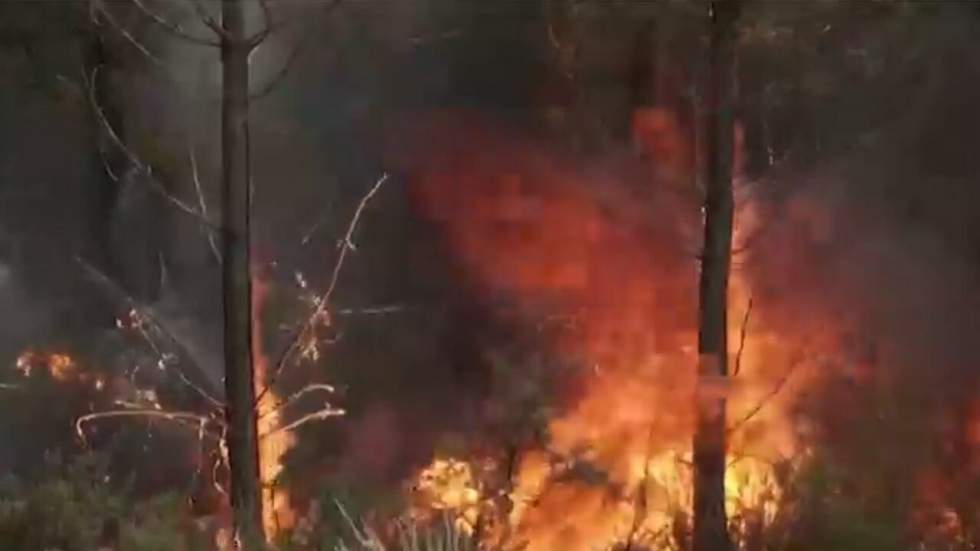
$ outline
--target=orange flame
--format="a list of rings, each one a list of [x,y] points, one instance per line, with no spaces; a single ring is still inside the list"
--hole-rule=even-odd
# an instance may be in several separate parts
[[[261,336],[261,315],[267,294],[267,286],[259,277],[253,277],[253,343],[254,383],[257,394],[262,393],[256,408],[259,455],[259,467],[262,486],[263,512],[263,523],[266,535],[271,539],[283,529],[291,527],[296,519],[296,513],[291,505],[288,491],[277,486],[277,480],[283,469],[282,461],[284,456],[296,443],[296,437],[292,432],[280,430],[282,426],[281,408],[282,401],[279,395],[271,388],[262,394],[267,381],[269,360],[266,354],[263,340]]]
[[[588,365],[579,375],[583,394],[550,422],[547,453],[525,452],[514,479],[509,520],[518,541],[527,542],[527,551],[583,551],[605,547],[637,535],[652,538],[668,529],[677,512],[689,510],[690,445],[694,414],[696,343],[696,265],[693,254],[684,254],[682,236],[696,234],[690,226],[698,219],[697,205],[676,194],[652,192],[647,222],[627,221],[615,212],[636,209],[626,198],[604,204],[600,197],[608,184],[590,176],[588,169],[487,130],[450,122],[431,131],[436,152],[422,160],[413,191],[419,210],[445,228],[447,244],[473,279],[489,294],[516,294],[529,317],[542,302],[579,321],[579,330],[551,344],[559,356]],[[757,508],[764,520],[773,518],[779,493],[770,469],[771,461],[797,451],[798,445],[782,399],[773,397],[772,388],[785,385],[790,396],[803,377],[788,378],[798,340],[755,319],[741,354],[741,372],[726,389],[735,420],[762,401],[772,400],[731,436],[730,449],[733,460],[726,477],[729,511]],[[741,312],[751,291],[738,270],[732,274],[730,339],[733,352],[741,342]],[[583,467],[594,470],[601,480],[591,482],[573,473]],[[672,177],[682,168],[668,163]],[[645,122],[663,122],[647,115]]]
[[[78,367],[73,359],[68,354],[25,351],[16,359],[16,366],[19,372],[25,377],[30,376],[35,369],[46,370],[55,381],[63,382],[71,381],[79,377]]]

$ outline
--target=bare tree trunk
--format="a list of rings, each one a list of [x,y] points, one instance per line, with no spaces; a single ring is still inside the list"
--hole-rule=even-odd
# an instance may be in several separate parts
[[[230,491],[236,531],[240,541],[248,548],[263,541],[261,488],[255,410],[255,392],[252,353],[251,286],[249,240],[250,192],[248,128],[248,56],[250,48],[245,36],[244,5],[242,0],[224,0],[222,14],[223,34],[221,40],[221,55],[223,72],[222,115],[222,274],[224,309],[224,342],[227,439],[230,473]]]
[[[699,350],[697,413],[697,424],[693,442],[694,458],[693,551],[729,551],[732,546],[727,529],[724,483],[726,460],[726,390],[728,373],[727,332],[727,298],[734,211],[732,181],[733,170],[735,73],[734,69],[735,25],[739,9],[738,0],[711,0],[710,24],[707,132],[707,177],[704,210],[704,247],[700,273]]]

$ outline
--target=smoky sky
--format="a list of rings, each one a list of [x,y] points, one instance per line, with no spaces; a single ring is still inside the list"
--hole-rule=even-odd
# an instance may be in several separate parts
[[[360,198],[384,171],[393,176],[366,214],[356,237],[358,248],[342,274],[336,305],[354,312],[338,319],[338,342],[302,376],[339,384],[349,418],[313,429],[295,454],[296,458],[394,479],[427,457],[442,431],[457,429],[488,380],[484,349],[522,330],[485,309],[434,226],[414,212],[408,198],[411,175],[387,162],[386,151],[399,120],[438,110],[467,110],[499,123],[518,140],[532,139],[611,176],[595,179],[616,188],[616,156],[629,156],[628,115],[637,96],[628,55],[638,55],[646,9],[584,7],[578,19],[563,14],[560,39],[576,43],[569,62],[548,38],[550,13],[538,2],[432,2],[352,3],[328,14],[311,13],[312,36],[303,26],[288,30],[262,47],[253,59],[256,83],[271,78],[297,45],[302,49],[277,87],[253,103],[250,116],[254,195],[254,253],[284,305],[269,314],[271,350],[284,338],[279,326],[302,312],[297,273],[314,289],[325,286],[337,257],[337,245]],[[876,334],[897,377],[921,388],[929,403],[967,400],[976,389],[979,237],[975,100],[980,89],[980,33],[969,9],[949,5],[933,15],[864,14],[863,25],[832,22],[801,66],[746,47],[739,72],[750,169],[745,182],[769,219],[756,245],[738,259],[773,314],[797,321],[852,316],[856,328]],[[0,49],[4,70],[0,107],[0,308],[13,313],[0,321],[0,357],[8,366],[22,348],[58,342],[85,352],[86,343],[105,337],[123,306],[76,266],[80,256],[101,267],[147,304],[180,336],[213,388],[220,388],[218,270],[200,226],[148,191],[142,174],[110,184],[98,155],[98,134],[81,71],[91,38],[50,10],[1,32],[26,43]],[[175,195],[194,200],[189,146],[194,150],[205,200],[216,209],[218,182],[218,53],[176,44],[159,32],[143,29],[164,70],[141,58],[118,36],[105,42],[115,53],[107,62],[104,83],[116,98],[123,133]],[[579,114],[587,145],[568,146],[562,134],[541,129],[542,114],[555,105]],[[699,72],[697,36],[677,40],[676,64],[695,79]],[[390,315],[358,315],[357,309],[396,305]],[[611,205],[638,217],[634,200]],[[856,58],[866,73],[836,62]],[[579,97],[563,88],[575,85],[588,92]],[[567,83],[564,74],[569,66],[579,72]],[[18,16],[30,6],[4,7]],[[681,27],[696,28],[683,14]],[[102,197],[117,194],[108,208]]]

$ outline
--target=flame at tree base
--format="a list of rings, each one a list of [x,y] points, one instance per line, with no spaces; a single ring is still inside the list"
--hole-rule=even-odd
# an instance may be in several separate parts
[[[256,406],[256,426],[258,437],[259,466],[262,498],[263,528],[267,538],[271,541],[281,530],[291,528],[296,520],[296,513],[291,504],[289,492],[280,486],[278,479],[283,470],[283,459],[287,452],[296,445],[296,437],[292,432],[282,429],[283,424],[281,412],[282,400],[275,390],[267,387],[269,361],[264,349],[261,331],[261,314],[267,292],[266,285],[259,277],[253,277],[253,343],[254,385],[256,389],[256,395],[260,397]]]
[[[568,384],[573,390],[547,422],[546,439],[523,448],[505,490],[493,489],[473,475],[481,456],[469,462],[471,468],[448,468],[465,460],[441,457],[421,473],[421,480],[436,473],[455,479],[435,486],[417,482],[430,509],[448,509],[454,502],[478,539],[523,544],[527,551],[591,551],[626,542],[662,547],[691,511],[690,452],[698,390],[697,371],[697,263],[685,244],[699,230],[699,204],[695,194],[681,194],[660,185],[642,165],[598,169],[552,154],[535,145],[451,118],[426,125],[428,151],[419,154],[412,195],[420,212],[443,228],[447,247],[485,295],[515,297],[521,315],[534,327],[544,304],[548,313],[575,320],[566,331],[541,337],[541,345],[556,362],[571,367]],[[718,389],[726,394],[732,418],[726,486],[727,506],[734,524],[767,522],[775,517],[781,493],[772,464],[802,453],[787,405],[807,379],[796,358],[806,346],[806,339],[787,328],[767,326],[765,316],[753,316],[751,332],[742,331],[750,284],[737,269],[731,276],[729,336],[733,366],[737,355],[740,373]],[[743,207],[735,232],[744,233],[754,218]],[[500,518],[498,523],[470,519],[474,511]],[[613,186],[603,178],[622,178],[622,186]],[[458,496],[472,496],[465,504]]]

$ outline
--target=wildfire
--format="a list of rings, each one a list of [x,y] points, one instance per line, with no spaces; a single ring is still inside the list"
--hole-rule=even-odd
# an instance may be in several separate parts
[[[438,458],[419,473],[411,490],[415,502],[411,515],[417,518],[426,518],[431,511],[450,511],[458,515],[457,519],[461,529],[470,533],[478,520],[480,503],[483,497],[470,464],[455,458]]]
[[[24,377],[29,377],[36,372],[45,372],[54,380],[61,383],[66,383],[78,381],[91,384],[96,391],[103,391],[106,387],[106,381],[103,376],[82,371],[75,360],[68,354],[53,352],[39,352],[28,350],[19,355],[15,364],[16,370]]]
[[[449,125],[434,132],[437,153],[424,161],[413,193],[421,211],[444,226],[448,245],[471,275],[490,295],[505,293],[517,296],[532,319],[542,301],[561,312],[581,314],[577,329],[547,343],[556,356],[588,367],[580,371],[576,399],[548,422],[548,444],[523,451],[511,483],[507,524],[513,542],[526,543],[527,551],[585,551],[608,548],[625,541],[663,546],[672,536],[672,530],[690,510],[690,445],[693,430],[696,362],[696,262],[679,246],[697,219],[697,203],[688,203],[676,194],[654,195],[644,219],[631,218],[628,198],[611,199],[612,206],[627,213],[620,218],[604,209],[600,182],[590,181],[589,171],[539,153],[532,145],[497,139],[492,133]],[[785,328],[768,327],[763,316],[753,315],[751,332],[742,327],[750,294],[748,281],[736,268],[731,280],[730,347],[741,371],[721,391],[728,395],[730,465],[726,474],[727,508],[735,523],[772,521],[781,495],[772,467],[779,459],[803,452],[785,404],[807,377],[799,359],[805,341]],[[439,459],[419,474],[418,486],[437,473],[457,472],[455,483],[427,486],[439,495],[428,502],[438,509],[455,502],[462,511],[473,511],[481,490],[457,459]],[[753,217],[745,212],[738,231],[744,234]]]
[[[68,354],[25,351],[16,359],[16,368],[23,376],[28,377],[36,370],[46,370],[53,379],[62,382],[74,380],[80,375],[76,363]]]
[[[296,513],[291,504],[288,491],[278,486],[278,478],[283,470],[282,460],[285,455],[296,443],[296,436],[291,432],[283,429],[281,413],[282,399],[272,388],[262,392],[266,388],[269,361],[265,351],[261,334],[261,314],[267,289],[260,278],[256,277],[253,280],[253,331],[254,385],[261,398],[256,406],[260,478],[262,483],[263,515],[263,523],[266,535],[271,538],[281,530],[292,526],[296,519]]]

